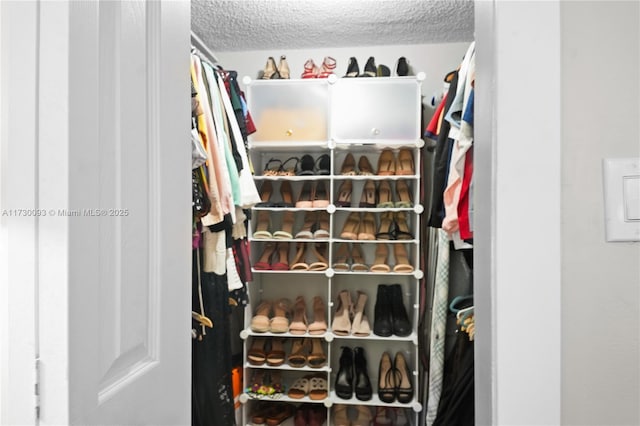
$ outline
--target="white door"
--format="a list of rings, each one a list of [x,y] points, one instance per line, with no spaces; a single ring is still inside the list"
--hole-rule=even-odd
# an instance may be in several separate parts
[[[190,2],[128,0],[122,1],[80,2],[39,2],[39,88],[38,191],[39,207],[50,213],[38,223],[39,296],[40,423],[85,425],[190,424],[191,273],[190,110],[189,64]]]

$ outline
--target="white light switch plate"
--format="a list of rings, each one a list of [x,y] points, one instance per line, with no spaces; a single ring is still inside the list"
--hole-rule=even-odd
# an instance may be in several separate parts
[[[603,166],[606,236],[606,240],[610,242],[623,241],[640,241],[640,158],[603,159]]]

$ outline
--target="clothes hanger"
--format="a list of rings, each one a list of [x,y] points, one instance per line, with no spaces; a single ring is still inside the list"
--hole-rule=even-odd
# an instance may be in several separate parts
[[[206,326],[210,328],[213,328],[213,322],[207,317],[198,313],[199,312],[192,311],[192,318],[194,319],[204,326]]]
[[[196,312],[192,310],[192,317],[200,323],[202,327],[202,334],[206,335],[205,327],[213,328],[213,322],[209,318],[204,315],[204,307],[202,293],[201,277],[200,262],[200,248],[198,248],[197,260],[198,276],[198,292],[201,313]]]
[[[449,306],[450,311],[457,314],[461,309],[456,306],[460,305],[465,304],[465,308],[468,308],[469,304],[464,302],[472,301],[471,302],[473,301],[473,295],[466,295],[464,296],[458,296],[454,298],[451,302]],[[472,307],[472,302],[471,305]]]
[[[465,320],[472,315],[474,315],[474,306],[472,306],[465,308],[461,309],[456,313],[456,317],[460,323],[464,323],[464,319]]]

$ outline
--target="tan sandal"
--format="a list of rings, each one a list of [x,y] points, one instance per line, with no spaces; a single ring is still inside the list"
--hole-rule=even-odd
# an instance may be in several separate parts
[[[282,339],[277,338],[273,338],[271,341],[271,350],[267,353],[266,358],[267,364],[270,366],[279,366],[283,364],[285,360],[285,353]]]
[[[315,339],[311,339],[311,353],[308,355],[307,360],[308,365],[312,368],[320,368],[326,365],[327,359],[322,346],[322,339],[317,338]]]
[[[308,392],[310,400],[321,400],[327,398],[328,394],[328,390],[327,381],[325,377],[319,376],[314,376],[309,379],[309,392]]]
[[[300,368],[305,366],[307,362],[307,357],[309,350],[310,343],[307,338],[297,338],[292,340],[292,345],[290,354],[288,357],[288,364],[292,367],[296,368]]]
[[[317,240],[324,240],[329,239],[330,235],[329,224],[329,213],[326,211],[319,211],[317,215],[317,229],[313,233],[313,238]]]
[[[375,259],[373,264],[370,269],[371,272],[381,272],[383,273],[392,271],[388,263],[388,248],[386,243],[383,244],[378,244],[376,248],[375,255]]]
[[[326,256],[327,249],[328,243],[317,243],[311,245],[311,249],[315,256],[317,260],[309,264],[309,271],[322,271],[328,269],[328,262]]]
[[[349,271],[350,267],[349,266],[349,249],[347,243],[340,243],[336,251],[335,256],[335,261],[332,266],[334,270],[344,272]]]
[[[314,321],[309,325],[308,330],[309,334],[313,335],[317,335],[325,333],[327,329],[327,326],[325,310],[325,305],[321,297],[315,296],[313,302]]]
[[[289,388],[288,395],[290,398],[297,399],[301,399],[305,397],[308,393],[310,389],[310,379],[306,376],[296,379],[294,382]]]
[[[290,270],[309,270],[309,265],[305,261],[307,243],[297,243],[297,250],[296,255],[290,268]]]
[[[247,359],[250,365],[262,365],[266,360],[266,354],[264,349],[266,342],[266,338],[262,337],[257,337],[253,339],[250,349],[249,347],[247,354]]]
[[[368,297],[366,293],[359,291],[357,292],[358,296],[354,310],[354,314],[351,329],[351,334],[358,337],[365,337],[371,335],[371,330],[369,322],[367,317],[364,312],[364,310]]]
[[[283,214],[281,230],[273,232],[273,238],[278,239],[292,239],[293,237],[294,215],[294,211],[284,211]]]
[[[337,335],[344,336],[349,335],[351,328],[350,314],[351,306],[351,299],[349,291],[344,290],[339,293],[338,302],[331,326],[332,332]]]
[[[295,238],[298,239],[313,239],[313,232],[312,230],[316,222],[316,217],[317,215],[315,211],[306,211],[304,218],[304,222],[302,227],[298,233],[296,233]]]
[[[351,266],[351,271],[356,272],[368,272],[370,269],[364,258],[363,252],[360,243],[354,243],[352,249],[352,256],[353,262]]]
[[[395,259],[393,271],[400,273],[409,273],[413,272],[414,268],[409,262],[407,252],[404,244],[394,244],[394,255]]]
[[[256,222],[256,227],[253,234],[253,239],[271,239],[273,236],[269,230],[270,222],[269,211],[265,210],[260,210],[262,211],[258,211]]]
[[[291,323],[289,327],[289,333],[296,335],[301,335],[307,333],[307,323],[306,308],[306,304],[302,296],[298,296],[294,304],[293,313],[293,318]]]
[[[289,300],[283,297],[274,303],[273,308],[274,315],[270,322],[270,331],[273,333],[286,333],[289,329],[289,320],[288,318],[291,310],[290,306],[291,304]]]
[[[269,316],[271,312],[271,301],[265,300],[260,303],[256,309],[250,325],[252,331],[257,332],[265,332],[269,331],[270,327],[270,323]]]
[[[376,231],[375,215],[371,212],[365,212],[363,215],[362,220],[360,225],[357,240],[374,240],[376,239],[375,235]]]

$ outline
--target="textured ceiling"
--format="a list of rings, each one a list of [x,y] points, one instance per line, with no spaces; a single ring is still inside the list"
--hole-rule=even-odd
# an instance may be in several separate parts
[[[472,0],[245,0],[191,0],[191,28],[213,52],[256,50],[367,46],[372,45],[398,45],[472,41],[474,25],[474,6]]]

